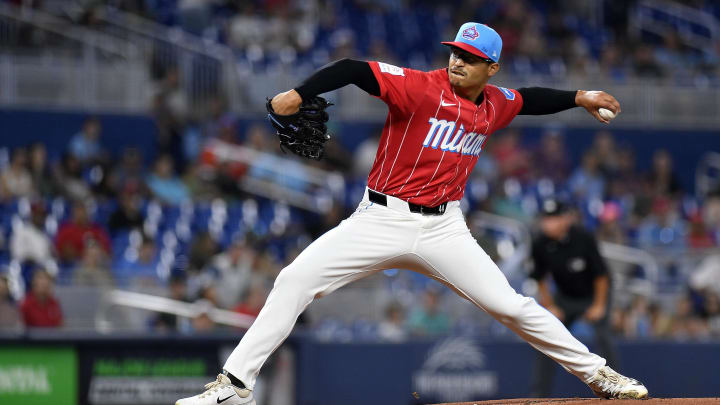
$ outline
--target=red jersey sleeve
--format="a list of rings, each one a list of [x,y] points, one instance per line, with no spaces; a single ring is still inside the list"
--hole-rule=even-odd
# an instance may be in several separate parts
[[[404,113],[409,113],[413,111],[424,95],[427,88],[427,83],[429,79],[428,73],[420,71],[396,66],[381,62],[371,61],[369,64],[376,78],[380,88],[380,94],[379,98],[385,102],[388,106]]]
[[[491,85],[487,85],[488,89],[488,98],[494,110],[495,118],[493,124],[492,132],[499,130],[505,127],[515,118],[522,108],[523,102],[521,94],[516,90]]]

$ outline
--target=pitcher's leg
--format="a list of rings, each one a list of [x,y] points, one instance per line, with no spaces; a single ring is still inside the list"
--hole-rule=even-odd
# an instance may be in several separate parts
[[[557,362],[564,368],[585,382],[600,368],[606,364],[604,359],[588,351],[587,347],[573,337],[561,322],[532,298],[520,295],[510,286],[504,275],[490,258],[478,245],[467,229],[462,218],[458,216],[456,223],[438,229],[438,235],[428,234],[427,238],[423,238],[417,251],[439,275],[453,285],[471,301],[516,333],[531,345]]]
[[[555,362],[550,358],[541,352],[537,352],[530,388],[530,397],[546,398],[551,396],[553,383],[555,378],[556,371]],[[579,315],[570,308],[563,305],[563,301],[556,300],[556,303],[564,313],[566,317],[563,325],[569,330]]]
[[[385,206],[371,212],[363,211],[361,215],[356,214],[312,243],[288,266],[279,274],[264,306],[256,320],[227,360],[224,369],[240,380],[251,390],[262,365],[289,335],[298,317],[315,297],[325,295],[346,284],[384,268],[383,265],[410,248],[414,228],[393,213],[384,214]]]
[[[298,317],[313,299],[312,289],[313,285],[319,285],[319,280],[308,277],[300,277],[305,272],[296,270],[291,265],[282,270],[276,280],[275,284],[256,320],[243,337],[241,341],[228,358],[223,368],[234,376],[241,380],[248,388],[252,389],[260,369],[267,359],[287,337],[293,328]]]

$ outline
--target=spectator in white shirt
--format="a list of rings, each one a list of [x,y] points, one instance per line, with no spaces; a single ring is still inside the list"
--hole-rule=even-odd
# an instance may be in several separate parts
[[[52,273],[57,269],[52,241],[45,231],[46,210],[44,204],[39,201],[31,203],[31,215],[29,221],[16,222],[13,227],[10,243],[11,258],[21,263],[27,261],[32,261],[39,264]]]
[[[217,285],[221,306],[225,308],[233,308],[238,302],[241,295],[249,286],[253,278],[252,270],[256,257],[255,252],[245,239],[238,239],[233,242],[225,251],[215,256],[212,261],[212,267],[216,269],[218,273],[218,281]]]
[[[27,150],[21,147],[14,150],[10,164],[0,174],[0,201],[20,197],[29,197],[33,191],[33,187],[32,178],[28,169],[28,164]]]
[[[389,342],[402,342],[408,339],[408,331],[406,327],[406,323],[404,311],[401,305],[397,302],[393,302],[388,305],[385,310],[385,317],[378,326],[378,335],[381,340]]]

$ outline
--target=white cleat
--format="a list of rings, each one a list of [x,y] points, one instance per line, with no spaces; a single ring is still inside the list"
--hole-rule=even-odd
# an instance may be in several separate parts
[[[587,383],[597,397],[609,399],[643,399],[647,398],[648,392],[647,388],[641,383],[634,379],[626,377],[616,372],[606,365],[598,370],[595,374]]]
[[[226,375],[219,374],[217,380],[205,385],[206,391],[201,394],[191,397],[178,400],[174,405],[256,405],[251,389],[242,389],[234,386]]]

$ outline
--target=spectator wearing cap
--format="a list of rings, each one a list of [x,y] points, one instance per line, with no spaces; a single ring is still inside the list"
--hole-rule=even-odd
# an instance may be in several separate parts
[[[20,307],[24,322],[27,327],[60,327],[63,322],[63,316],[59,302],[55,297],[53,292],[54,282],[52,276],[43,269],[36,269],[33,274],[31,290],[24,299]]]
[[[558,200],[543,200],[540,209],[540,233],[534,237],[532,245],[532,260],[534,267],[530,277],[538,282],[539,303],[560,319],[569,330],[576,321],[583,319],[593,325],[599,353],[608,360],[608,364],[614,367],[615,357],[611,344],[609,320],[610,306],[609,292],[610,280],[606,265],[599,253],[596,240],[593,234],[575,224],[575,215],[568,205]],[[549,396],[552,385],[554,367],[552,360],[539,353],[536,363],[532,385],[532,396],[545,397]],[[548,276],[552,276],[556,290],[554,296],[551,292]]]

